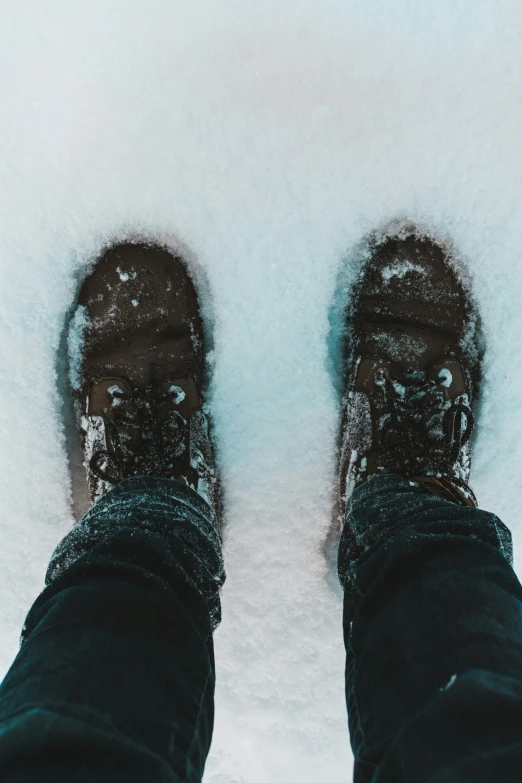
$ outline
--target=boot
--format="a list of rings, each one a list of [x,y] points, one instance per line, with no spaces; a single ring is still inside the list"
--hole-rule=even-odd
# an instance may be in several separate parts
[[[342,417],[340,465],[340,502],[342,515],[353,489],[376,474],[395,473],[419,482],[427,491],[466,505],[476,505],[475,497],[468,485],[471,457],[471,437],[474,423],[473,408],[477,397],[481,362],[478,315],[448,252],[438,243],[410,226],[399,234],[374,241],[355,287],[349,309],[346,350],[348,370]]]
[[[204,401],[204,333],[196,292],[183,261],[164,249],[144,244],[127,243],[109,249],[98,261],[82,287],[69,338],[72,358],[71,378],[91,497],[94,502],[117,483],[130,476],[149,475],[169,478],[192,487],[219,513],[219,493],[208,414]]]

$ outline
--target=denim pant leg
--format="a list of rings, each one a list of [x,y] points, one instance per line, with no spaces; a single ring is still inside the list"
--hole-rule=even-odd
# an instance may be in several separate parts
[[[356,783],[492,783],[522,780],[522,588],[511,566],[511,538],[508,530],[493,514],[456,504],[425,493],[419,486],[399,476],[385,475],[372,478],[356,490],[347,511],[347,521],[340,546],[339,573],[345,588],[344,629],[347,655],[346,692]]]
[[[59,545],[50,564],[45,589],[28,614],[19,653],[0,688],[0,781],[16,782],[89,783],[145,782],[200,783],[210,743],[213,725],[214,668],[212,631],[219,619],[219,589],[224,580],[220,535],[214,514],[207,504],[187,486],[165,479],[139,476],[122,482],[99,501]]]

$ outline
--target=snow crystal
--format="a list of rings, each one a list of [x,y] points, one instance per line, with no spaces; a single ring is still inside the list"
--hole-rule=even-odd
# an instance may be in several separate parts
[[[453,377],[451,371],[447,368],[442,368],[439,373],[439,381],[442,386],[449,388],[453,381]]]
[[[380,332],[376,331],[372,338],[372,342],[385,350],[388,357],[393,361],[411,361],[413,364],[421,354],[425,352],[428,346],[427,340],[423,336],[412,335],[404,333],[384,331]]]
[[[121,270],[122,269],[118,266],[116,271],[117,271],[121,281],[126,282],[130,279],[136,279],[137,275],[137,272],[133,269],[129,272]],[[169,290],[168,287],[167,290]]]
[[[85,329],[88,324],[88,318],[85,307],[80,305],[76,309],[69,328],[67,336],[67,341],[69,364],[69,374],[72,386],[76,390],[80,389],[81,379],[80,370],[82,358],[82,349]]]
[[[186,396],[185,391],[180,387],[175,385],[171,385],[169,389],[169,394],[173,396],[173,400],[175,404],[179,404],[184,400]]]
[[[121,404],[122,400],[122,396],[124,395],[124,391],[116,384],[108,388],[108,392],[112,397],[112,403],[113,407],[117,407]]]
[[[401,279],[409,272],[412,271],[425,275],[426,274],[425,269],[421,266],[408,261],[403,261],[382,269],[381,272],[382,277],[385,282],[389,282],[394,277]]]
[[[442,688],[439,690],[445,691],[449,689],[453,686],[457,679],[457,675],[453,674],[446,685]]]
[[[116,271],[117,271],[121,280],[121,281],[126,282],[129,280],[129,273],[120,271],[122,270],[118,266]]]

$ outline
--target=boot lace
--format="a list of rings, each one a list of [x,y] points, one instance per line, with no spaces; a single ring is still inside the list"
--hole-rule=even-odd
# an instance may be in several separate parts
[[[180,388],[174,384],[162,394],[153,386],[128,392],[116,382],[110,389],[112,400],[111,408],[100,412],[105,436],[105,447],[96,448],[89,461],[89,469],[97,478],[113,486],[130,475],[146,475],[169,476],[175,468],[181,469],[186,468],[184,457],[188,451],[189,423],[175,407],[179,400]]]
[[[378,415],[377,430],[380,443],[379,448],[389,466],[399,466],[402,473],[404,470],[434,474],[447,472],[449,466],[458,462],[464,446],[470,439],[473,431],[474,419],[467,395],[463,394],[452,401],[440,379],[431,379],[426,371],[408,371],[399,379],[392,377],[388,368],[381,368],[376,372],[374,402]]]

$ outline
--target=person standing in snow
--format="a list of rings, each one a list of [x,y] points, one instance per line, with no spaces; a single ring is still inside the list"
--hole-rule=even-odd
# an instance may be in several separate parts
[[[93,506],[56,549],[47,572],[46,587],[31,609],[23,629],[21,649],[0,688],[0,781],[108,781],[201,782],[213,730],[215,673],[212,634],[221,617],[219,591],[224,582],[221,489],[216,469],[205,370],[205,336],[196,290],[182,260],[161,247],[129,242],[106,251],[82,286],[75,321],[83,326],[83,350],[73,390]],[[339,550],[339,576],[345,591],[346,692],[356,783],[518,781],[522,775],[522,588],[513,570],[510,531],[492,514],[478,509],[469,481],[473,425],[482,361],[479,320],[471,299],[443,245],[411,228],[376,241],[356,283],[347,311],[346,375],[339,457],[339,502],[344,523]]]

